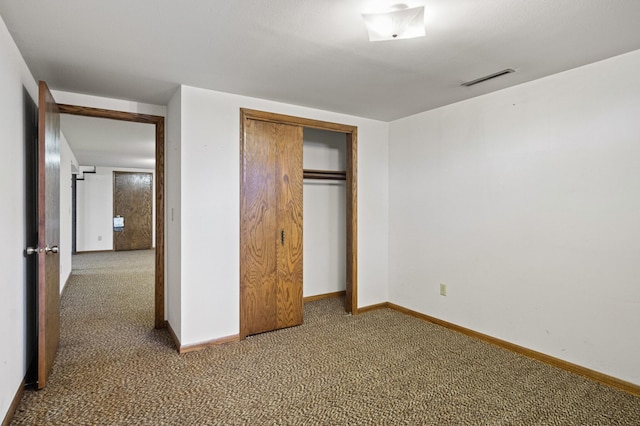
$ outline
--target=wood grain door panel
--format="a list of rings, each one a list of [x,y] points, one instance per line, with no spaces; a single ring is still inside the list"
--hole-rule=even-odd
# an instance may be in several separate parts
[[[153,177],[152,173],[128,172],[115,172],[114,173],[114,190],[113,194],[114,216],[124,216],[124,231],[114,231],[114,250],[135,250],[152,248],[153,228]]]
[[[277,223],[277,214],[273,207],[277,202],[275,175],[275,151],[271,149],[275,128],[271,123],[248,121],[244,143],[244,164],[243,175],[244,185],[242,216],[243,226],[241,234],[242,258],[241,294],[242,300],[241,324],[245,336],[276,329],[277,296],[275,291],[277,277],[276,273],[277,263],[276,257]]]
[[[55,359],[60,340],[59,257],[58,252],[60,216],[60,121],[58,107],[45,82],[41,81],[39,85],[38,120],[38,246],[40,250],[38,254],[38,388],[41,389],[45,386]]]
[[[241,240],[241,336],[245,336],[296,325],[302,322],[302,128],[254,120],[246,120],[242,148]]]
[[[280,229],[280,245],[276,244],[277,248],[277,267],[278,275],[277,298],[277,320],[278,328],[300,325],[303,321],[303,242],[302,238],[303,184],[303,128],[278,124],[277,128],[276,146],[278,154],[278,161],[276,166],[277,176],[277,201],[278,225]]]

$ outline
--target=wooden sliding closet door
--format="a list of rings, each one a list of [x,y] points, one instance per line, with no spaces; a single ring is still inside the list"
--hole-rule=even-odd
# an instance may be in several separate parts
[[[302,155],[303,139],[302,127],[246,118],[242,147],[241,228],[241,294],[240,337],[302,324],[303,319],[303,266],[302,233],[303,159]]]

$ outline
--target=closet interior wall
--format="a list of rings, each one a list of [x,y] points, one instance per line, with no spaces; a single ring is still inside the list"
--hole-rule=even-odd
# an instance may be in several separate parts
[[[303,190],[303,245],[304,249],[303,264],[303,296],[307,297],[343,291],[346,287],[346,182],[342,180],[305,178]],[[303,128],[303,169],[311,170],[346,171],[346,134],[318,129]]]

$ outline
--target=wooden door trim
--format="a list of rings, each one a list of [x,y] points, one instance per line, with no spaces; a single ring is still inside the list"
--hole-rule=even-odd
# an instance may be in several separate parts
[[[317,129],[349,134],[357,132],[357,126],[348,125],[318,120],[273,113],[249,109],[241,108],[241,118],[261,121],[265,121],[277,123]]]
[[[165,251],[164,228],[165,219],[164,184],[165,159],[164,155],[165,137],[164,132],[165,120],[163,116],[135,113],[65,104],[58,104],[60,113],[89,117],[112,119],[116,120],[151,124],[155,125],[155,152],[156,164],[155,169],[156,189],[155,193],[156,203],[156,219],[155,224],[156,230],[155,269],[155,302],[154,315],[156,328],[164,328],[167,324],[164,316],[165,304],[165,286],[164,273],[165,269],[164,256]]]
[[[357,126],[348,125],[273,113],[249,109],[240,108],[240,174],[243,170],[242,164],[244,157],[243,146],[244,148],[245,126],[246,120],[257,120],[317,129],[346,134],[346,187],[347,191],[346,220],[347,257],[346,262],[347,275],[346,280],[346,308],[354,315],[358,314],[357,293]],[[241,186],[240,190],[242,194],[243,188],[243,180],[241,175]],[[245,337],[241,331],[241,340]],[[241,198],[241,213],[242,211],[242,195]],[[242,227],[242,216],[240,222]]]
[[[358,229],[357,222],[357,128],[354,128],[352,132],[346,134],[346,197],[347,201],[346,206],[346,234],[347,244],[346,251],[347,255],[346,270],[347,276],[345,293],[346,303],[350,304],[352,315],[358,315],[357,290],[357,233]]]

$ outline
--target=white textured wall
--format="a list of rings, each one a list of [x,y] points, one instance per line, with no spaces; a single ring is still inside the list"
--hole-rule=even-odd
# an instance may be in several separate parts
[[[166,129],[167,135],[165,155],[165,187],[166,197],[165,225],[166,230],[165,239],[166,273],[168,286],[165,301],[166,317],[169,324],[175,333],[177,338],[181,341],[181,317],[182,313],[181,280],[181,151],[181,88],[179,88],[173,96],[168,105]]]
[[[181,94],[181,224],[182,258],[181,267],[182,309],[181,338],[182,344],[192,344],[239,333],[239,191],[240,187],[239,150],[240,107],[249,108],[358,126],[359,155],[358,160],[359,243],[358,283],[359,307],[387,300],[388,184],[387,151],[388,125],[382,122],[291,105],[183,86]]]
[[[26,245],[24,235],[25,231],[24,182],[24,126],[23,87],[26,87],[32,98],[37,100],[37,86],[9,33],[4,23],[0,17],[0,145],[2,152],[0,156],[0,221],[3,225],[0,232],[0,322],[0,420],[4,418],[26,372],[25,355],[26,314],[25,309],[25,260],[23,254]]]
[[[113,171],[153,173],[153,193],[155,194],[155,169],[143,169],[104,167],[96,167],[96,173],[85,173],[85,179],[77,182],[77,209],[76,248],[78,252],[109,250],[113,250]],[[153,199],[153,244],[155,247],[155,195]]]
[[[147,114],[161,116],[166,116],[166,106],[142,103],[131,101],[96,96],[77,93],[58,90],[50,90],[57,103],[106,109],[134,113]]]
[[[303,191],[303,245],[304,249],[303,260],[303,293],[305,297],[346,290],[346,181],[340,181],[305,179]],[[305,169],[326,170],[346,170],[346,134],[305,128],[303,132],[303,165]]]
[[[640,318],[640,148],[640,50],[631,53],[484,96],[395,121],[390,126],[390,301],[408,308],[635,383],[639,385]],[[439,296],[439,283],[447,283],[448,296]]]
[[[60,291],[62,291],[71,272],[72,268],[72,183],[71,179],[73,166],[77,170],[77,161],[67,142],[66,138],[61,133],[60,154],[60,236],[59,247],[60,269]]]

